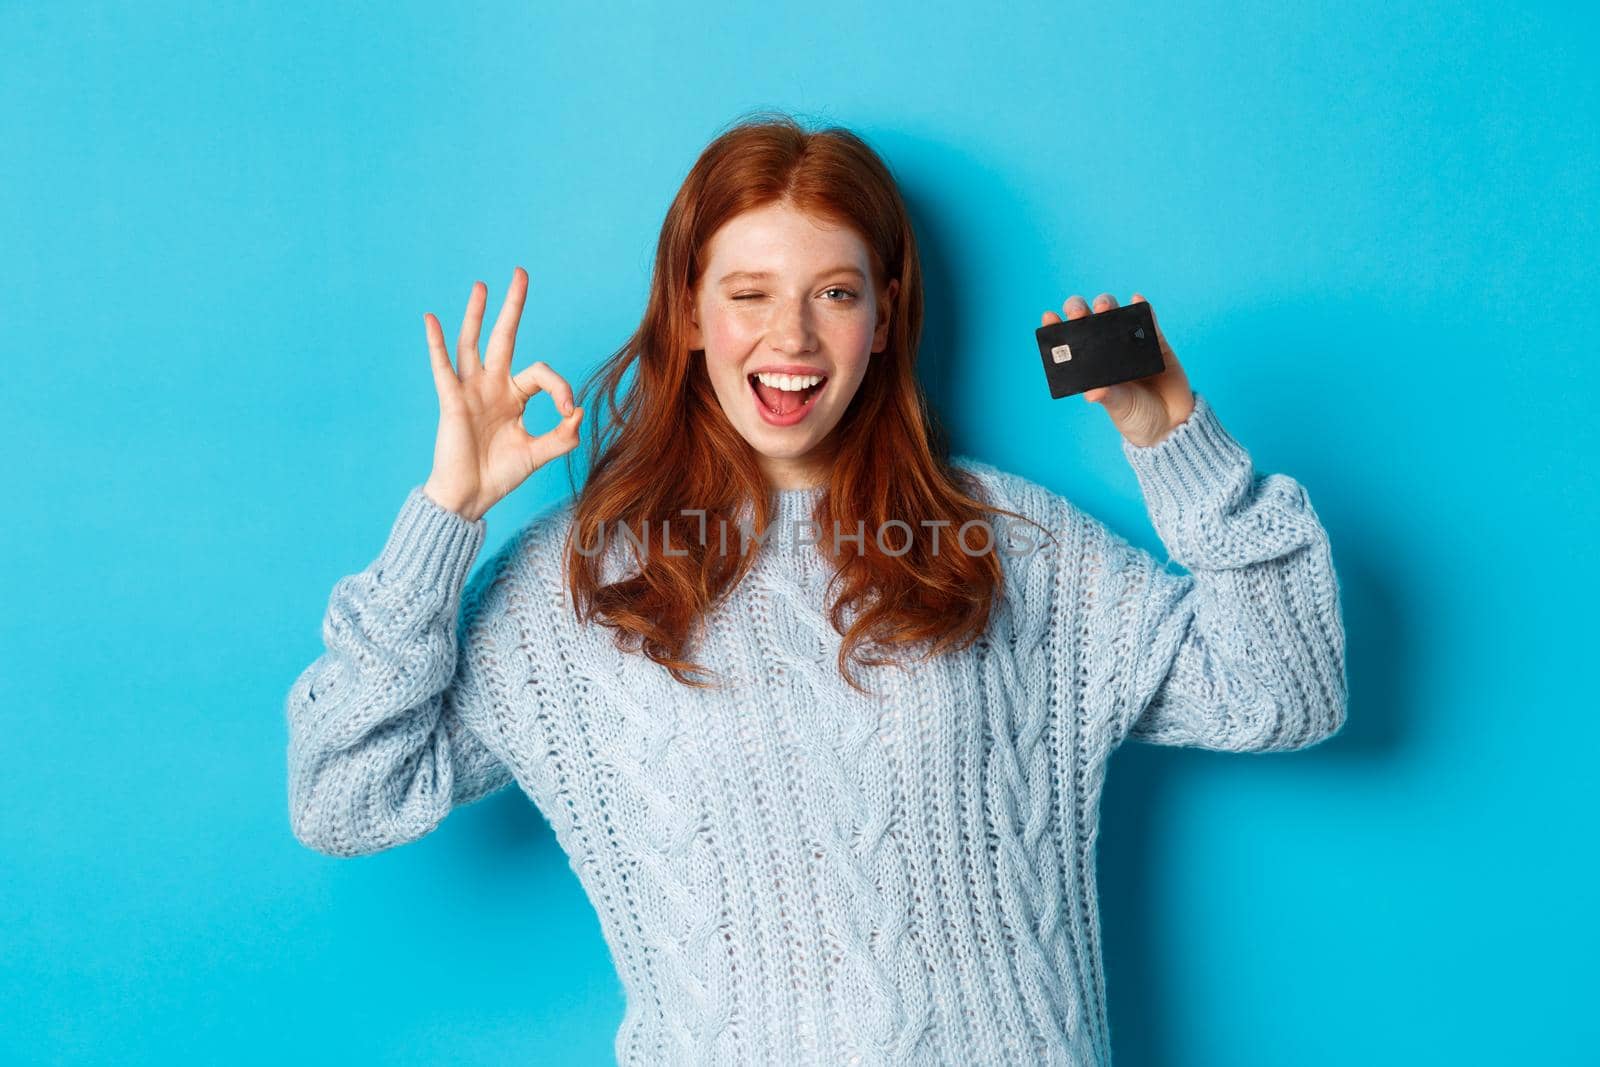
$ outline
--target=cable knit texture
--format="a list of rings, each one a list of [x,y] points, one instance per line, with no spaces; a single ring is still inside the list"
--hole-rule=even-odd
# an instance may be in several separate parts
[[[825,559],[805,537],[768,540],[747,580],[711,616],[696,657],[737,683],[712,692],[686,689],[644,656],[618,651],[609,628],[577,626],[561,573],[571,500],[539,513],[467,580],[486,530],[411,489],[375,562],[335,584],[322,628],[325,651],[298,676],[287,697],[289,823],[304,845],[335,857],[373,853],[428,835],[450,811],[515,783],[546,816],[595,909],[627,998],[614,1052],[621,1065],[894,1064],[1109,1064],[1110,1054],[1094,865],[1100,800],[1109,756],[1124,739],[1242,752],[1300,749],[1332,736],[1344,722],[1347,689],[1340,598],[1327,537],[1302,486],[1286,475],[1260,476],[1200,393],[1193,413],[1155,446],[1123,445],[1162,543],[1188,573],[1176,574],[1053,491],[966,456],[954,462],[978,475],[989,501],[1039,520],[1057,539],[1036,551],[1003,554],[1007,585],[984,637],[967,649],[921,665],[863,669],[876,698],[862,697],[837,675],[839,636],[827,622]],[[778,522],[807,521],[821,489],[778,492]],[[1018,541],[1039,531],[1013,523]]]

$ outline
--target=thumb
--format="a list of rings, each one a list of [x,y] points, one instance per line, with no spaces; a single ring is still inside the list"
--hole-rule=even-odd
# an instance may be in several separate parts
[[[525,441],[528,459],[532,470],[536,470],[552,460],[574,449],[580,441],[578,429],[584,415],[583,407],[575,407],[572,413],[562,418],[556,427],[537,436],[529,435]]]
[[[1133,399],[1131,391],[1125,383],[1118,383],[1085,393],[1086,398],[1092,402],[1099,403],[1115,421],[1123,418],[1130,412],[1133,405]]]

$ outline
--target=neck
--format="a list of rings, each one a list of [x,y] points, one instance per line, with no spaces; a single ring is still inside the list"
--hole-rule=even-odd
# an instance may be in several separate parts
[[[762,464],[764,474],[769,488],[781,492],[787,492],[820,488],[825,484],[825,478],[816,468],[808,466],[804,467],[773,464],[771,461]]]
[[[831,442],[827,442],[814,448],[806,455],[794,457],[773,457],[758,455],[759,465],[770,488],[780,491],[791,491],[805,489],[817,489],[826,485],[828,472],[834,459]]]

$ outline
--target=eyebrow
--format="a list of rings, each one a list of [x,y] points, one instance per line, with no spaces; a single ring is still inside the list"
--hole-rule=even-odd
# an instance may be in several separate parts
[[[772,277],[772,273],[767,271],[741,271],[728,272],[720,278],[719,284],[725,284],[732,280],[742,279],[757,280]],[[822,272],[819,276],[835,275],[848,273],[864,280],[865,274],[856,267],[845,265],[834,267]]]

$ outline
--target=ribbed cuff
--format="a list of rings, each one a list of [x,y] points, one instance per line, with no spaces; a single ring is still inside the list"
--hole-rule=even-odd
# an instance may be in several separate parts
[[[389,584],[400,583],[427,588],[438,588],[448,583],[452,594],[459,591],[486,537],[486,522],[483,518],[473,521],[436,503],[417,485],[408,493],[376,562],[379,580]]]
[[[1234,492],[1242,480],[1247,480],[1253,469],[1249,452],[1226,431],[1203,393],[1194,391],[1195,407],[1189,416],[1160,441],[1151,446],[1138,446],[1123,440],[1123,452],[1136,473],[1152,516],[1164,517]]]

